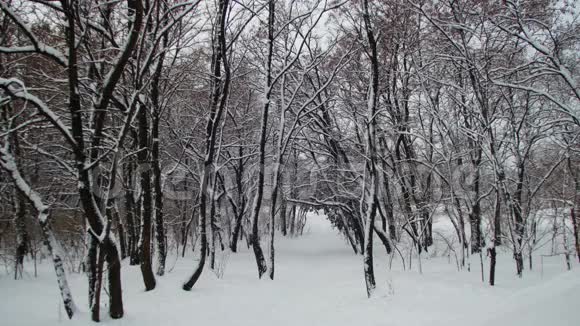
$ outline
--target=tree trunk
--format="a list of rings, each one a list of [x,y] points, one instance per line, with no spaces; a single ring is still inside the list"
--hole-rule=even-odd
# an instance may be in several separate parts
[[[481,228],[481,208],[479,196],[480,196],[480,172],[479,167],[481,160],[482,151],[481,146],[477,151],[477,156],[472,162],[476,170],[475,173],[475,178],[473,188],[474,196],[473,200],[474,200],[469,217],[470,226],[471,230],[471,254],[477,253],[481,252],[482,247],[485,246]]]
[[[358,244],[354,237],[350,234],[349,227],[347,226],[346,219],[342,211],[337,212],[341,217],[341,218],[343,225],[343,232],[346,236],[348,241],[352,248],[355,255],[359,255]]]
[[[87,248],[88,246],[86,261],[86,270],[88,281],[88,296],[89,308],[91,309],[91,313],[94,309],[94,305],[98,305],[100,302],[95,301],[96,295],[97,282],[98,274],[98,260],[99,248],[98,241],[93,234],[87,233],[86,237],[87,241]]]
[[[523,244],[525,228],[525,222],[522,210],[522,204],[523,186],[525,174],[525,166],[523,162],[519,162],[518,167],[518,174],[516,187],[512,204],[515,226],[514,257],[517,275],[520,277],[522,276],[524,263],[523,260],[522,248]]]
[[[258,226],[263,196],[264,180],[265,149],[268,124],[268,117],[269,113],[272,89],[272,63],[274,39],[274,23],[275,15],[274,11],[275,7],[273,0],[269,0],[268,5],[269,10],[268,23],[268,46],[266,72],[266,85],[265,102],[262,109],[259,145],[259,166],[257,186],[255,198],[252,209],[252,224],[251,241],[256,261],[258,272],[258,277],[261,278],[263,274],[267,271],[267,267],[263,252],[260,245],[259,234],[259,226]]]
[[[117,233],[119,237],[119,240],[121,252],[121,259],[127,258],[128,254],[126,237],[126,233],[124,225],[118,210],[116,202],[115,204],[113,198],[113,207],[110,209],[114,210],[111,213],[113,217],[114,221],[116,221],[117,225]]]
[[[214,176],[211,189],[210,203],[210,212],[209,216],[210,224],[211,246],[209,247],[210,255],[210,268],[215,271],[216,249],[217,236],[218,230],[217,230],[216,207],[216,197],[218,177],[217,171]]]
[[[147,118],[148,111],[143,106],[139,112],[138,116],[139,132],[139,151],[137,155],[140,169],[139,173],[142,196],[141,221],[141,234],[139,244],[139,248],[140,266],[146,291],[154,290],[156,284],[155,277],[152,270],[151,257],[151,229],[152,205],[151,172],[149,168],[149,130]]]
[[[210,177],[213,172],[213,167],[216,139],[217,132],[222,113],[224,110],[229,93],[230,77],[229,65],[226,58],[227,49],[226,46],[226,31],[225,27],[229,4],[229,0],[220,0],[217,14],[216,33],[213,45],[214,49],[212,59],[212,67],[213,71],[212,82],[212,91],[210,99],[210,115],[207,122],[206,129],[206,134],[205,155],[200,187],[200,215],[199,220],[201,243],[200,260],[191,277],[183,284],[182,289],[188,291],[192,288],[199,278],[204,268],[207,251],[206,216],[207,218],[207,194]],[[225,73],[223,79],[221,74],[222,60]]]
[[[207,238],[206,215],[205,213],[200,213],[199,220],[199,226],[200,248],[200,259],[197,266],[189,280],[185,283],[182,288],[187,291],[190,291],[193,286],[197,281],[201,275],[203,271],[205,264],[207,254],[208,244]],[[206,209],[205,205],[202,205],[200,209]]]
[[[138,229],[137,224],[135,220],[135,205],[133,191],[134,187],[133,182],[134,165],[131,159],[130,159],[127,165],[127,172],[125,175],[125,183],[127,188],[125,191],[125,211],[127,223],[128,239],[128,254],[130,258],[130,265],[135,265],[139,264],[139,257],[137,245],[138,243]]]
[[[489,281],[490,286],[495,286],[495,280],[496,258],[496,243],[497,243],[496,239],[500,234],[496,233],[497,229],[494,228],[493,238],[492,242],[491,247],[488,252],[490,258],[490,262]],[[501,212],[501,197],[499,187],[496,191],[495,205],[494,216],[494,223],[497,223],[499,221]]]
[[[289,226],[290,230],[290,236],[294,237],[295,233],[296,214],[296,204],[293,203],[291,206],[290,213]]]
[[[570,212],[570,216],[573,228],[574,241],[576,252],[577,258],[580,263],[580,242],[578,220],[578,214],[580,211],[580,183],[577,176],[577,169],[574,168],[570,156],[567,160],[567,165],[574,182],[574,202]]]
[[[94,287],[93,291],[94,295],[93,300],[91,307],[91,317],[92,321],[96,322],[100,322],[100,309],[101,293],[102,285],[104,260],[105,258],[104,250],[100,249],[98,252],[97,259],[96,270],[94,278]]]
[[[161,184],[161,171],[159,155],[159,112],[156,112],[153,122],[152,136],[153,138],[152,154],[154,179],[155,201],[155,225],[158,263],[157,275],[163,276],[165,272],[165,265],[167,253],[164,223],[163,202],[163,196]]]
[[[364,271],[367,294],[370,299],[376,287],[373,259],[373,232],[378,200],[377,197],[378,186],[376,142],[376,136],[375,132],[376,124],[376,111],[379,88],[379,72],[377,46],[370,18],[368,0],[364,0],[362,4],[364,24],[370,50],[369,56],[371,61],[371,79],[369,83],[369,89],[367,97],[367,114],[366,121],[367,125],[366,136],[366,154],[367,160],[365,168],[365,178],[363,182],[363,191],[361,197],[360,209],[361,215],[366,205],[366,219],[364,245]],[[370,187],[368,197],[365,192],[364,183],[367,175]]]
[[[128,1],[130,28],[129,34],[124,47],[106,78],[99,93],[99,100],[92,104],[95,126],[93,132],[93,139],[89,158],[85,152],[85,133],[83,121],[83,109],[79,89],[78,59],[76,33],[76,25],[77,19],[75,12],[78,8],[63,0],[62,8],[67,20],[66,37],[68,52],[67,72],[68,76],[68,106],[70,113],[71,132],[74,142],[71,146],[74,154],[78,183],[78,191],[81,204],[85,214],[89,232],[102,239],[101,246],[105,244],[105,253],[111,262],[109,265],[109,283],[120,287],[120,264],[111,264],[119,259],[115,244],[111,238],[110,229],[106,225],[92,192],[93,184],[87,166],[98,157],[100,145],[100,139],[103,135],[103,122],[115,88],[118,83],[136,45],[139,37],[143,20],[143,5],[141,1]],[[115,319],[123,316],[122,294],[120,290],[109,292],[111,303],[109,310],[110,316]]]
[[[55,249],[59,247],[50,226],[49,213],[49,207],[44,204],[40,196],[33,190],[30,187],[18,170],[17,164],[12,155],[8,152],[4,151],[5,147],[0,147],[0,166],[7,171],[13,181],[16,188],[23,194],[36,210],[38,214],[38,219],[44,244],[49,254],[52,258],[58,284],[60,292],[67,315],[71,319],[77,310],[67,280],[63,262],[60,253]]]
[[[39,217],[44,244],[52,258],[55,271],[64,307],[68,317],[71,319],[77,310],[69,287],[64,268],[64,264],[61,257],[55,250],[57,244],[48,221],[48,215],[46,215],[44,219],[40,216],[44,213],[39,213]]]
[[[122,293],[121,270],[121,262],[119,259],[119,253],[117,249],[117,245],[109,238],[107,238],[102,245],[105,251],[105,260],[107,263],[107,271],[109,302],[109,316],[114,319],[123,318],[124,313]]]
[[[24,259],[26,255],[29,251],[29,236],[27,231],[25,218],[26,216],[26,197],[20,190],[16,190],[15,194],[16,212],[14,222],[16,234],[16,241],[15,264],[15,270],[14,279],[22,278],[23,267]]]
[[[479,253],[484,245],[484,243],[481,228],[481,221],[480,204],[478,203],[472,207],[473,211],[469,214],[469,218],[471,233],[471,254]]]
[[[287,234],[287,225],[286,216],[287,204],[287,200],[282,196],[281,200],[280,209],[280,224],[281,234],[284,236],[288,235]]]
[[[242,225],[243,213],[244,212],[238,211],[236,215],[234,228],[232,234],[232,236],[230,244],[230,248],[233,253],[237,252],[237,248],[238,242],[239,239],[241,234],[240,233]]]
[[[272,196],[270,204],[270,241],[269,245],[270,249],[270,258],[269,256],[270,264],[269,276],[272,281],[274,279],[275,265],[275,249],[274,245],[275,233],[275,220],[277,200],[279,193],[280,170],[280,166],[282,159],[282,154],[280,151],[277,155],[277,157],[273,171],[274,178],[273,183],[272,192]],[[278,150],[281,151],[281,142],[279,142]],[[278,137],[282,138],[282,132]]]
[[[575,215],[575,208],[571,208],[570,212],[570,216],[572,221],[573,229],[573,233],[575,241],[575,245],[577,257],[580,263],[580,240],[578,232],[578,223],[577,219]]]
[[[392,250],[387,234],[381,229],[377,228],[376,224],[375,226],[373,226],[375,232],[381,241],[386,250],[387,254],[391,254]]]
[[[238,241],[241,235],[240,232],[242,227],[242,223],[245,209],[246,209],[246,200],[243,193],[244,191],[243,183],[244,165],[244,160],[239,158],[237,169],[235,169],[235,174],[236,186],[238,197],[237,204],[234,208],[235,218],[235,222],[233,230],[231,239],[230,248],[232,252],[237,252]],[[243,146],[238,146],[238,156],[241,158],[244,154]]]
[[[383,181],[385,196],[385,204],[384,202],[386,219],[387,220],[389,236],[392,241],[397,241],[398,240],[396,229],[395,220],[393,212],[393,202],[390,190],[390,187],[388,177],[390,177],[383,172]],[[387,171],[387,166],[385,161],[383,160],[382,167],[383,165],[383,171]]]
[[[566,225],[565,221],[566,219],[564,215],[562,218],[562,223],[563,233],[562,231],[563,238],[562,240],[563,244],[564,254],[567,270],[570,271],[571,269],[571,265],[570,252],[568,248],[568,245]]]
[[[489,249],[490,263],[489,282],[490,285],[493,286],[495,285],[495,279],[496,259],[496,250],[495,246],[493,246]]]
[[[160,81],[165,55],[165,50],[168,44],[167,34],[165,32],[162,37],[163,51],[160,53],[156,68],[153,75],[151,87],[151,98],[153,106],[152,131],[152,156],[154,183],[155,199],[155,229],[157,249],[158,267],[156,272],[158,276],[163,276],[165,272],[165,266],[167,253],[166,234],[164,226],[163,201],[163,196],[161,184],[162,180],[159,147],[160,143],[159,126],[161,115],[161,106],[159,97]]]

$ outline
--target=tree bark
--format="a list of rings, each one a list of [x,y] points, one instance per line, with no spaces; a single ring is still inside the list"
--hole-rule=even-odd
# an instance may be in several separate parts
[[[20,190],[16,190],[15,195],[16,210],[15,215],[14,222],[16,234],[16,241],[15,264],[15,272],[14,276],[15,280],[22,277],[24,259],[26,255],[29,251],[29,235],[26,226],[26,196]]]
[[[246,207],[246,200],[244,194],[243,180],[244,168],[244,160],[239,158],[237,167],[235,170],[235,176],[236,186],[238,197],[237,204],[231,206],[234,208],[235,220],[230,244],[230,248],[232,252],[237,252],[238,239],[240,238],[241,234],[240,234],[242,223],[243,218]],[[244,154],[243,146],[238,146],[238,156],[242,158]]]
[[[488,252],[490,258],[490,262],[489,281],[490,286],[495,286],[495,280],[496,258],[496,243],[497,243],[496,239],[499,235],[494,227],[493,240],[491,246]],[[499,187],[496,191],[495,205],[494,216],[494,223],[497,223],[499,221],[501,212],[501,197]]]
[[[280,224],[281,234],[284,236],[288,235],[287,234],[287,226],[286,215],[287,205],[287,201],[282,195],[281,202],[279,215],[280,213]]]
[[[571,208],[570,213],[570,217],[572,221],[574,238],[575,240],[575,246],[577,257],[580,263],[580,241],[578,227],[578,223],[577,219],[575,215],[575,208]]]
[[[159,154],[159,112],[156,112],[153,121],[152,137],[153,137],[152,155],[153,165],[155,201],[155,228],[158,262],[157,275],[163,276],[165,272],[165,265],[167,253],[166,244],[166,233],[164,225],[163,196],[161,184],[162,180]]]
[[[376,136],[375,132],[376,124],[376,110],[379,88],[379,69],[377,47],[370,16],[368,0],[364,0],[362,4],[363,6],[363,16],[365,29],[370,51],[369,55],[371,62],[371,79],[369,83],[369,93],[367,96],[367,114],[366,121],[367,125],[366,136],[366,155],[367,159],[365,171],[366,176],[364,181],[365,183],[368,175],[370,190],[367,198],[364,183],[361,198],[361,212],[366,208],[366,219],[364,245],[364,270],[367,294],[370,299],[376,287],[373,262],[373,231],[378,201],[377,197],[378,183],[376,156]]]
[[[165,50],[168,44],[167,34],[163,34],[162,48],[152,80],[151,89],[151,98],[153,107],[152,130],[152,157],[154,182],[155,200],[155,229],[157,249],[158,267],[156,272],[158,276],[163,276],[165,272],[165,266],[167,253],[166,242],[166,237],[164,225],[163,196],[161,184],[162,180],[159,148],[160,142],[159,125],[161,117],[161,106],[159,96],[160,81],[165,55]]]
[[[125,175],[125,184],[127,188],[125,191],[125,211],[127,223],[128,239],[128,254],[130,258],[130,265],[135,265],[139,264],[139,257],[137,243],[138,245],[138,229],[137,224],[135,220],[135,204],[133,192],[134,187],[133,182],[134,164],[132,160],[133,159],[129,159]]]
[[[580,263],[580,239],[578,221],[578,214],[580,211],[580,192],[579,194],[580,187],[580,183],[577,176],[577,170],[573,168],[572,161],[569,157],[567,163],[569,171],[572,176],[574,183],[574,201],[573,206],[570,211],[570,216],[573,228],[574,240],[577,258]]]
[[[227,51],[226,44],[226,21],[228,10],[229,0],[220,0],[218,5],[217,22],[215,31],[214,48],[212,60],[212,67],[213,71],[212,82],[212,93],[210,99],[210,115],[207,122],[206,129],[206,138],[205,155],[200,187],[200,216],[199,220],[201,243],[200,260],[193,274],[182,286],[183,290],[189,291],[194,285],[200,277],[205,265],[205,258],[207,251],[207,241],[206,226],[208,187],[213,168],[217,132],[222,113],[226,105],[231,80],[229,66],[226,55]],[[223,64],[225,74],[222,79],[221,71],[222,65]]]
[[[146,291],[154,290],[156,284],[155,277],[152,269],[151,256],[151,233],[152,203],[151,172],[149,162],[150,157],[149,152],[149,127],[147,117],[148,112],[143,106],[138,113],[139,136],[139,151],[137,155],[138,158],[140,183],[142,195],[141,222],[141,231],[139,245],[140,266]]]
[[[269,0],[268,5],[269,10],[268,23],[268,46],[266,70],[266,93],[264,94],[265,102],[262,109],[259,145],[258,177],[256,193],[252,209],[252,220],[251,242],[256,261],[258,272],[258,277],[261,278],[263,274],[267,271],[267,267],[263,252],[260,245],[259,234],[259,226],[258,226],[263,196],[264,182],[264,177],[265,151],[268,121],[272,89],[272,63],[274,39],[275,7],[274,0]]]

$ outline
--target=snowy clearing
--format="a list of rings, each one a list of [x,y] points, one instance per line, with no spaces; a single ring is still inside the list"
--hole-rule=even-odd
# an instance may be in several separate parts
[[[324,217],[312,214],[309,218],[306,235],[296,239],[279,238],[277,276],[275,281],[257,278],[253,254],[244,246],[239,254],[230,254],[223,278],[219,280],[210,269],[205,271],[199,284],[189,293],[179,288],[194,266],[193,258],[176,260],[173,255],[168,261],[168,274],[158,278],[158,286],[153,292],[144,292],[139,266],[130,266],[124,260],[123,273],[124,301],[126,308],[126,317],[115,321],[104,318],[102,325],[190,325],[195,324],[218,325],[432,325],[576,325],[574,307],[580,299],[580,282],[579,267],[576,263],[572,271],[566,273],[562,257],[544,258],[543,277],[538,257],[535,270],[525,272],[523,280],[516,277],[512,258],[506,253],[501,254],[498,261],[497,285],[493,288],[480,280],[479,261],[474,259],[472,271],[457,272],[454,261],[444,257],[423,259],[423,274],[419,275],[414,261],[413,271],[403,271],[397,259],[389,272],[387,258],[379,243],[375,244],[376,255],[377,291],[371,300],[366,298],[361,260],[363,256],[355,256],[339,234],[331,229]],[[0,279],[0,314],[7,325],[85,325],[92,322],[86,312],[86,277],[79,275],[69,275],[73,293],[83,312],[69,322],[64,312],[51,265],[47,260],[39,267],[39,276],[35,279],[30,269],[23,280],[15,281],[5,273]],[[35,308],[29,309],[32,302]]]

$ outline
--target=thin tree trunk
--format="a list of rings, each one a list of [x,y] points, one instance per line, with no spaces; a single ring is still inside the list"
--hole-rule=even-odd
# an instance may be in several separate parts
[[[159,96],[159,83],[165,57],[165,50],[168,44],[167,34],[163,34],[162,38],[163,50],[160,55],[152,80],[151,89],[151,97],[154,111],[152,121],[152,156],[155,198],[155,226],[158,264],[156,273],[160,276],[164,276],[167,252],[166,235],[164,224],[163,197],[161,182],[162,182],[159,147],[160,143],[159,126],[161,115],[161,106]]]
[[[198,226],[200,230],[199,232],[200,242],[200,259],[197,266],[189,280],[185,283],[182,288],[187,291],[190,291],[193,286],[197,281],[201,275],[203,271],[205,264],[207,254],[208,240],[207,242],[206,213],[200,213]],[[205,205],[202,205],[201,209],[206,209]],[[202,200],[206,200],[203,197]]]
[[[216,205],[216,197],[218,177],[217,171],[214,175],[211,190],[210,203],[210,224],[211,246],[209,247],[210,255],[210,268],[215,271],[216,250],[217,232]]]
[[[489,284],[494,287],[495,283],[495,279],[496,259],[496,243],[497,243],[496,239],[500,234],[496,233],[497,229],[494,227],[492,244],[489,250],[490,261]],[[501,209],[501,197],[499,187],[496,191],[495,205],[494,216],[494,223],[498,223],[500,219]]]
[[[244,163],[243,159],[240,159],[238,161],[237,169],[235,169],[235,174],[236,186],[238,197],[237,204],[234,208],[235,218],[235,222],[233,230],[230,244],[230,248],[232,252],[237,252],[238,241],[241,235],[240,232],[242,227],[242,223],[245,209],[246,209],[246,200],[243,193],[244,189],[243,185]],[[243,146],[238,146],[238,156],[242,158],[244,154]]]
[[[207,250],[206,218],[207,214],[207,194],[210,177],[213,172],[213,167],[216,139],[217,132],[222,113],[225,107],[229,92],[230,78],[229,64],[226,55],[227,54],[225,29],[227,13],[228,13],[229,0],[220,0],[217,15],[216,33],[212,62],[213,77],[212,78],[212,93],[210,99],[210,115],[207,122],[206,131],[205,157],[200,187],[200,215],[199,220],[201,243],[200,260],[193,274],[182,286],[183,290],[189,291],[194,285],[200,277],[205,265]],[[224,68],[225,74],[222,79],[221,73],[222,63]]]
[[[87,240],[87,248],[88,246],[86,261],[86,270],[88,281],[88,297],[89,307],[93,312],[94,306],[100,304],[95,300],[96,296],[96,288],[98,276],[98,260],[99,248],[98,241],[93,234],[87,232],[86,236]]]
[[[275,267],[275,249],[274,245],[275,235],[275,218],[276,212],[277,198],[279,193],[280,165],[281,157],[282,153],[278,153],[278,157],[277,162],[273,163],[275,164],[273,173],[274,177],[273,186],[271,190],[272,192],[272,196],[270,204],[270,241],[269,245],[270,249],[270,258],[269,256],[270,264],[269,276],[272,281],[274,279]],[[282,138],[282,135],[279,135],[280,139]],[[281,150],[280,146],[279,148],[280,152]]]
[[[578,223],[577,219],[575,215],[575,208],[571,208],[570,213],[570,217],[572,221],[574,237],[575,239],[575,245],[577,257],[580,263],[580,240],[578,232]]]
[[[359,252],[357,245],[358,245],[356,241],[350,233],[349,228],[346,223],[346,219],[344,216],[343,212],[338,212],[338,214],[340,214],[343,225],[343,232],[346,236],[356,256],[360,253]]]
[[[159,155],[159,118],[157,115],[153,120],[153,148],[152,152],[154,180],[155,200],[155,225],[158,263],[157,275],[163,276],[165,272],[165,267],[167,252],[164,222],[163,201],[163,195],[161,185],[161,171]]]
[[[392,241],[397,241],[398,237],[397,236],[395,221],[393,210],[393,203],[387,174],[383,172],[383,181],[385,196],[385,213],[388,226],[388,231],[389,236]],[[386,162],[385,163],[384,159],[382,165],[385,172],[387,169]]]
[[[568,271],[571,270],[571,266],[570,253],[568,246],[568,242],[566,232],[567,234],[565,219],[564,215],[562,218],[562,223],[563,233],[562,231],[563,239],[563,244],[564,254],[566,265]]]
[[[67,280],[63,262],[60,254],[57,249],[59,247],[50,226],[49,215],[49,207],[44,204],[40,196],[32,189],[19,172],[17,165],[13,157],[9,153],[7,147],[0,147],[0,166],[6,170],[10,176],[18,190],[23,193],[38,213],[38,219],[44,244],[49,254],[52,258],[58,284],[60,292],[67,315],[71,319],[77,310]]]
[[[113,216],[113,220],[116,221],[117,225],[117,232],[119,236],[119,240],[121,252],[121,259],[127,258],[128,254],[126,237],[126,233],[124,225],[118,210],[117,204],[114,201],[114,199],[112,199],[112,203],[113,207],[111,207],[112,211],[112,212],[109,213]]]
[[[256,261],[258,272],[258,277],[261,278],[263,274],[267,271],[267,267],[263,252],[260,245],[259,234],[259,226],[258,226],[263,196],[264,185],[265,161],[265,151],[268,122],[268,117],[269,113],[272,89],[272,63],[274,39],[274,23],[275,15],[274,11],[275,7],[274,0],[269,0],[268,5],[269,10],[268,23],[268,46],[266,72],[266,85],[265,102],[262,109],[259,145],[258,177],[256,193],[252,209],[252,222],[251,241]]]
[[[296,213],[296,204],[292,204],[291,206],[290,213],[289,225],[290,231],[290,235],[293,237],[295,234]]]
[[[98,255],[96,267],[94,286],[93,292],[94,294],[93,301],[91,307],[91,317],[92,321],[99,322],[100,320],[100,307],[103,272],[104,261],[105,255],[103,250],[98,250]]]
[[[147,168],[149,160],[149,128],[147,118],[148,111],[144,107],[140,109],[138,116],[139,132],[139,151],[137,155],[141,171],[139,171],[141,189],[142,195],[141,218],[141,232],[139,244],[139,248],[140,266],[146,291],[154,290],[156,284],[155,277],[152,269],[151,256],[151,234],[152,200],[151,177],[151,170]]]
[[[471,211],[469,215],[469,219],[471,231],[471,254],[477,253],[481,252],[482,247],[485,246],[481,228],[481,208],[479,196],[480,196],[480,168],[479,168],[481,160],[482,151],[481,145],[477,151],[476,158],[472,162],[476,170],[475,175],[473,188],[474,196],[474,202],[472,206]]]
[[[237,251],[238,239],[239,241],[241,235],[240,233],[242,225],[243,213],[244,212],[239,211],[237,213],[236,211],[235,223],[230,244],[230,248],[233,253],[237,252]]]
[[[373,262],[373,230],[378,201],[377,197],[378,183],[376,156],[376,141],[375,137],[376,119],[376,110],[379,87],[379,72],[377,46],[370,18],[368,0],[364,0],[362,4],[363,6],[363,17],[366,34],[369,44],[370,51],[369,55],[371,62],[371,79],[369,83],[369,93],[367,96],[367,115],[366,120],[367,124],[366,137],[366,156],[369,158],[366,163],[365,173],[368,178],[370,187],[368,196],[364,201],[366,194],[363,182],[363,190],[361,197],[361,214],[363,211],[363,207],[366,206],[366,219],[364,245],[364,271],[367,294],[370,299],[376,287]],[[364,182],[366,182],[366,176]]]
[[[26,216],[26,196],[20,190],[16,190],[15,195],[15,199],[16,209],[14,221],[16,236],[15,268],[15,272],[14,276],[15,280],[22,277],[24,259],[26,255],[29,251],[29,236],[27,231],[25,218]]]
[[[17,187],[14,193],[14,209],[15,207],[14,223],[16,238],[15,262],[14,279],[22,278],[24,259],[29,250],[29,235],[26,226],[26,194],[22,193]],[[15,163],[16,162],[18,165],[21,154],[18,138],[18,134],[15,130],[8,138],[8,144],[12,145]],[[4,113],[7,115],[10,108],[9,105]],[[4,121],[8,117],[2,117]]]
[[[125,211],[127,223],[128,239],[128,254],[130,258],[130,265],[135,265],[139,264],[139,258],[137,245],[138,241],[138,229],[137,224],[135,221],[135,205],[133,191],[132,189],[134,189],[133,182],[134,165],[131,158],[127,166],[127,172],[125,176],[126,181],[125,182],[127,188],[125,191]]]
[[[522,210],[522,204],[523,186],[525,174],[525,167],[523,162],[518,162],[518,174],[514,198],[512,203],[515,226],[514,256],[514,258],[516,265],[516,271],[518,276],[521,277],[523,272],[524,265],[522,252],[523,250],[523,244],[525,228],[525,223]]]
[[[381,229],[379,227],[378,229],[376,225],[374,226],[373,227],[375,232],[381,241],[386,250],[387,254],[391,254],[392,250],[387,234]]]
[[[122,318],[124,314],[122,293],[121,270],[121,262],[119,259],[119,254],[116,243],[108,236],[102,244],[103,249],[105,252],[105,260],[107,264],[108,295],[109,299],[109,314],[112,319]]]
[[[287,201],[282,194],[280,209],[280,213],[279,211],[280,217],[280,226],[281,234],[284,236],[288,235],[287,234],[287,223],[286,219]]]
[[[580,187],[579,181],[577,175],[577,169],[573,168],[572,161],[570,157],[567,158],[567,164],[569,171],[572,176],[574,183],[574,196],[573,198],[574,202],[573,206],[570,211],[570,216],[573,228],[574,241],[577,258],[580,263],[580,239],[578,221],[578,212],[580,212],[580,195],[579,191]]]

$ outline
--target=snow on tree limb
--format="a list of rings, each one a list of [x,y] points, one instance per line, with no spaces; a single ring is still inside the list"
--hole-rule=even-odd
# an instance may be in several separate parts
[[[11,78],[7,79],[0,77],[0,89],[4,90],[8,95],[10,97],[20,99],[32,103],[45,118],[54,125],[65,138],[65,139],[73,148],[76,147],[76,142],[70,132],[68,127],[64,125],[60,116],[59,116],[53,111],[40,99],[34,95],[27,92],[26,88],[23,83],[23,82],[15,78]]]
[[[21,29],[31,42],[32,46],[10,47],[0,47],[0,53],[38,53],[46,56],[52,59],[62,66],[67,67],[67,58],[58,50],[41,42],[35,35],[30,27],[21,20],[10,8],[6,2],[0,2],[0,7]]]
[[[0,165],[10,176],[14,184],[26,197],[38,214],[38,220],[41,227],[42,235],[44,239],[44,243],[52,258],[61,296],[68,316],[71,320],[77,309],[68,284],[62,257],[64,256],[58,251],[59,246],[54,236],[50,227],[49,216],[49,206],[44,203],[40,195],[34,190],[30,186],[20,173],[13,155],[9,151],[8,142],[6,142],[0,149]]]

